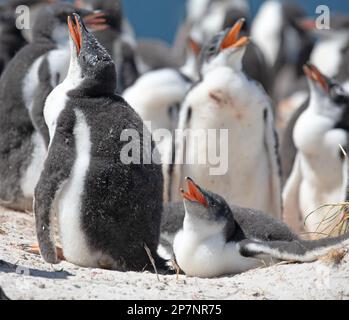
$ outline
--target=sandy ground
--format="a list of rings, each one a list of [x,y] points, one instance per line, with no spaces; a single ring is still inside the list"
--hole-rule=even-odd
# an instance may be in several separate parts
[[[324,258],[314,263],[300,264],[283,264],[249,271],[243,274],[212,279],[204,279],[187,277],[181,274],[177,280],[175,275],[161,276],[159,281],[155,274],[145,272],[141,273],[129,272],[124,273],[97,269],[80,268],[69,263],[63,262],[55,266],[45,263],[40,256],[26,253],[22,249],[22,245],[35,243],[34,222],[33,215],[8,211],[0,208],[0,286],[10,299],[162,299],[313,299],[349,299],[349,257],[348,250]]]

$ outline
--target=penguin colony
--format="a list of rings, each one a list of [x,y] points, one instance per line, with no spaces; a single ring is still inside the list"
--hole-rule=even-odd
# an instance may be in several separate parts
[[[96,267],[124,271],[158,270],[168,272],[170,259],[174,259],[182,271],[189,276],[210,277],[238,273],[280,261],[312,262],[332,250],[349,245],[348,214],[344,205],[333,215],[333,208],[348,201],[348,160],[346,154],[349,138],[349,16],[331,16],[331,30],[319,30],[298,4],[275,0],[266,0],[253,20],[246,0],[187,1],[187,17],[180,27],[172,47],[158,40],[136,40],[131,25],[123,15],[121,2],[117,0],[79,0],[72,4],[59,1],[29,0],[22,2],[10,0],[0,6],[0,205],[18,211],[34,211],[38,243],[26,250],[53,264],[66,260],[82,267]],[[20,4],[28,5],[33,14],[30,30],[17,30],[15,8]],[[130,143],[130,137],[135,148],[126,149]],[[56,222],[59,232],[55,234]]]

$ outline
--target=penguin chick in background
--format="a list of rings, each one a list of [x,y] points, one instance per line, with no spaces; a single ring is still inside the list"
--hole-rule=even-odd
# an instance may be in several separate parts
[[[151,71],[144,73],[135,83],[122,94],[125,99],[149,126],[149,130],[155,134],[157,130],[160,135],[164,134],[163,129],[165,129],[174,136],[174,131],[177,127],[178,123],[178,115],[180,106],[186,94],[193,82],[197,80],[197,59],[200,52],[200,46],[192,40],[188,39],[187,62],[179,69],[172,69],[168,68]],[[160,152],[163,165],[163,171],[165,183],[164,194],[164,199],[166,203],[169,199],[170,195],[169,193],[173,155],[173,141],[170,136],[162,136],[156,137],[154,134],[154,138],[157,142],[157,145]]]
[[[201,80],[188,93],[181,109],[179,117],[179,130],[183,135],[183,139],[179,138],[176,142],[176,156],[173,181],[171,188],[173,190],[172,201],[176,201],[179,197],[178,190],[185,176],[191,176],[199,179],[209,188],[214,189],[221,194],[230,202],[243,206],[260,209],[276,217],[281,217],[281,203],[280,174],[277,139],[274,127],[272,105],[267,95],[259,85],[246,77],[242,70],[242,59],[249,39],[245,37],[239,38],[239,33],[244,20],[239,20],[233,28],[217,35],[202,51],[200,72]],[[198,140],[196,134],[202,134]],[[214,129],[215,135],[209,134]]]
[[[186,275],[207,278],[239,273],[255,268],[282,261],[311,262],[333,250],[349,245],[349,234],[339,237],[313,241],[306,241],[302,240],[290,230],[286,224],[257,210],[228,205],[224,198],[199,186],[191,179],[187,177],[188,191],[182,191],[185,213],[182,229],[176,234],[173,247],[177,264],[184,271]]]
[[[45,165],[35,190],[34,208],[37,234],[42,257],[49,263],[58,263],[54,238],[53,216],[57,215],[63,254],[67,261],[86,267],[100,267],[121,270],[135,270],[140,271],[151,265],[145,249],[146,244],[158,265],[162,261],[156,254],[159,239],[162,204],[163,182],[161,165],[153,163],[145,164],[144,157],[156,154],[155,145],[152,141],[148,151],[143,138],[150,133],[144,127],[141,119],[122,97],[115,94],[116,84],[116,67],[108,53],[87,29],[78,15],[74,13],[75,23],[69,16],[68,21],[71,38],[71,60],[67,78],[52,91],[46,101],[44,113],[50,134],[50,143]],[[138,138],[132,135],[134,143],[140,153],[140,163],[127,163],[129,149],[124,148],[128,142],[121,139],[121,135],[129,131],[138,134]]]
[[[0,76],[6,66],[20,48],[21,48],[27,43],[20,31],[17,27],[16,29],[14,12],[12,10],[8,10],[5,6],[1,7],[0,5]]]
[[[292,171],[286,182],[283,193],[285,219],[295,230],[299,230],[304,221],[307,231],[320,234],[336,234],[339,230],[336,226],[341,218],[341,214],[335,219],[328,219],[334,213],[327,207],[319,209],[322,205],[340,203],[347,201],[347,189],[348,173],[347,160],[344,156],[341,147],[348,149],[349,113],[349,94],[337,83],[326,77],[313,65],[309,64],[304,67],[308,80],[310,89],[310,101],[303,106],[304,110],[294,122],[294,129],[287,132],[292,133],[293,139],[284,140],[294,142],[296,153]],[[287,149],[287,145],[282,148]]]
[[[121,0],[77,0],[75,3],[77,7],[84,8],[91,10],[97,10],[103,12],[105,21],[109,28],[102,30],[95,31],[94,34],[101,45],[105,47],[112,57],[118,69],[117,72],[118,79],[117,84],[117,89],[119,93],[121,93],[135,82],[139,75],[137,64],[137,56],[135,52],[136,48],[136,40],[132,29],[123,14],[123,10]]]
[[[33,28],[33,42],[22,48],[11,61],[0,78],[0,204],[18,210],[32,210],[32,200],[35,186],[38,180],[46,154],[48,139],[48,132],[43,116],[43,109],[45,100],[50,91],[63,79],[69,65],[68,36],[65,24],[66,16],[76,11],[81,12],[91,27],[95,25],[96,15],[88,11],[75,9],[71,4],[65,3],[44,6]],[[96,25],[100,25],[97,20]]]
[[[221,1],[212,1],[206,2],[207,7],[203,17],[201,17],[195,21],[190,31],[191,37],[200,43],[207,43],[218,33],[222,30],[225,30],[232,27],[235,23],[241,19],[245,19],[245,22],[242,27],[240,32],[241,36],[249,36],[250,32],[250,13],[248,2],[243,0],[241,1]],[[261,49],[252,41],[250,41],[246,48],[246,52],[242,60],[243,70],[248,76],[261,84],[266,92],[269,93],[272,91],[272,71],[267,62]],[[193,11],[196,7],[197,12],[202,11],[197,7],[205,6],[205,0],[201,4],[193,2],[188,5],[188,10],[191,6]],[[188,14],[193,17],[193,12]],[[178,38],[180,39],[181,35],[179,33]]]

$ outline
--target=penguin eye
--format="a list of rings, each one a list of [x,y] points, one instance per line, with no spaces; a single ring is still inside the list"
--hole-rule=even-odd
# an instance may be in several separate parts
[[[331,97],[333,101],[337,104],[341,105],[348,104],[349,102],[349,96],[341,87],[337,86],[331,90]]]

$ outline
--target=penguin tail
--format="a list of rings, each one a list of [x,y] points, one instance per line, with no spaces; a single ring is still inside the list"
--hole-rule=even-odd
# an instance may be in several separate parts
[[[309,241],[305,240],[281,241],[266,241],[244,240],[239,243],[240,249],[240,254],[245,257],[260,258],[268,256],[280,260],[284,261],[307,262],[312,262],[334,250],[343,249],[341,248],[349,247],[349,233],[342,236]]]

